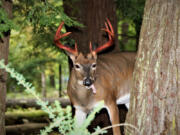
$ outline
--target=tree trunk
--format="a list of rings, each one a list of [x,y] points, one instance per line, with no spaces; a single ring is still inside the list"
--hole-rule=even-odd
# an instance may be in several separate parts
[[[127,122],[137,127],[142,135],[180,135],[180,73],[180,7],[180,0],[147,0],[145,7],[143,23],[142,25],[139,43],[139,47],[136,64],[135,63],[134,80],[134,86],[131,92],[130,110],[129,110],[127,118]],[[130,130],[126,130],[126,134],[139,135],[139,133],[135,132],[127,132]]]
[[[53,74],[51,75],[50,76],[50,83],[51,87],[55,88],[55,75]]]
[[[41,88],[42,96],[42,97],[46,97],[46,77],[44,72],[42,72],[41,75],[41,86],[42,90]]]
[[[0,70],[0,135],[4,135],[6,134],[5,131],[5,111],[6,95],[6,86],[7,74],[4,70]],[[2,38],[0,38],[0,60],[3,59],[5,60],[5,64],[9,63],[8,62],[9,45],[10,29],[9,31],[4,33],[4,37]],[[6,1],[2,0],[2,8],[4,8],[10,18],[12,15],[12,1]],[[2,23],[1,21],[0,23]]]
[[[62,69],[60,64],[59,66],[59,97],[63,96],[62,95]]]
[[[110,20],[114,29],[116,37],[115,38],[115,47],[118,47],[114,50],[119,50],[118,48],[119,48],[117,36],[117,22],[116,15],[115,2],[111,0],[78,0],[74,1],[70,0],[64,0],[64,7],[65,11],[69,16],[74,17],[81,23],[86,27],[80,28],[73,28],[75,27],[68,28],[68,31],[71,31],[72,33],[71,35],[73,40],[77,41],[79,51],[85,53],[89,53],[89,42],[91,41],[94,47],[101,45],[106,42],[108,38],[105,35],[105,31],[104,33],[101,29],[105,27],[104,23],[105,23],[107,17]],[[112,46],[111,51],[113,48]]]

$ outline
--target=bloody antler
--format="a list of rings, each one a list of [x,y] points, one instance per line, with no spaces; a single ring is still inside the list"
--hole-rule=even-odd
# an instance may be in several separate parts
[[[91,52],[92,52],[92,51],[96,53],[97,53],[103,50],[108,47],[109,47],[113,44],[114,38],[114,31],[112,26],[109,20],[108,18],[106,23],[105,21],[105,26],[106,28],[101,29],[105,31],[109,34],[108,35],[109,41],[97,48],[98,49],[92,50],[92,45],[90,41],[89,47]]]
[[[71,32],[66,32],[68,33],[61,34],[61,30],[64,24],[64,22],[62,22],[59,26],[56,32],[54,39],[55,44],[60,48],[65,50],[73,54],[77,54],[78,52],[77,48],[77,44],[75,42],[75,49],[72,49],[68,47],[63,45],[59,40],[62,38],[71,34]]]

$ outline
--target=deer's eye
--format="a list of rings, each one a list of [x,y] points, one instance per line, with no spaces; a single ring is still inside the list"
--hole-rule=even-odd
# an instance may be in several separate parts
[[[80,65],[76,64],[75,63],[75,68],[78,69],[80,69]]]
[[[94,63],[93,65],[92,63],[92,68],[96,68],[96,63]]]

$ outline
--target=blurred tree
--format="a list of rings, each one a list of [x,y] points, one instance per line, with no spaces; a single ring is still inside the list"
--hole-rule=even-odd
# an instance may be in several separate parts
[[[55,88],[55,75],[53,73],[49,76],[50,82],[51,87]]]
[[[91,41],[94,47],[95,48],[100,45],[101,45],[106,42],[107,42],[108,38],[104,35],[106,33],[100,29],[105,27],[104,23],[105,23],[107,17],[111,22],[115,32],[115,47],[117,47],[117,51],[119,49],[118,45],[117,32],[117,27],[116,10],[116,6],[114,1],[110,0],[64,0],[64,5],[63,3],[65,13],[71,17],[76,18],[79,22],[83,24],[84,26],[83,28],[75,27],[67,27],[67,30],[72,32],[71,37],[73,39],[77,42],[79,51],[85,53],[89,53],[89,42]],[[113,48],[112,46],[111,51]]]
[[[179,79],[180,73],[179,71],[180,67],[180,14],[180,0],[147,0],[146,2],[143,20],[138,51],[137,60],[135,67],[134,76],[134,86],[131,92],[131,98],[130,107],[127,118],[127,122],[137,127],[142,135],[179,135],[180,133],[180,77]],[[128,135],[139,135],[139,132],[127,132]]]
[[[0,35],[0,59],[4,59],[6,64],[8,63],[8,59],[9,45],[10,32],[11,26],[12,25],[10,20],[7,18],[11,18],[12,16],[12,1],[9,1],[4,0],[0,1]],[[5,135],[5,113],[6,95],[6,87],[7,73],[3,71],[5,70],[0,70],[0,133],[1,135]]]
[[[60,64],[59,66],[59,97],[63,96],[62,95],[62,68]]]
[[[41,85],[42,88],[41,89],[42,97],[45,98],[47,97],[46,82],[46,76],[44,72],[42,70],[41,73],[41,83],[42,87]]]

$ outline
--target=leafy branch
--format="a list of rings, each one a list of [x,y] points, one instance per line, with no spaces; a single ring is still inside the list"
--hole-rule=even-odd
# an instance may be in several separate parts
[[[36,98],[37,102],[37,104],[41,106],[41,109],[47,113],[52,121],[45,129],[41,131],[41,135],[48,135],[48,133],[52,131],[53,128],[58,128],[58,129],[61,134],[72,135],[77,135],[75,134],[82,135],[90,135],[89,131],[87,129],[91,122],[94,118],[96,113],[100,111],[102,108],[104,104],[104,102],[100,102],[96,108],[92,111],[85,121],[83,125],[78,128],[76,128],[76,121],[73,117],[72,119],[71,107],[69,106],[68,105],[65,109],[61,107],[60,103],[57,101],[55,101],[54,105],[48,105],[49,103],[42,100],[38,94],[35,90],[31,83],[26,82],[24,76],[18,73],[12,68],[11,69],[9,65],[5,65],[4,62],[4,60],[0,60],[0,69],[3,69],[10,74],[11,77],[17,80],[17,84],[25,87],[25,91],[30,94],[31,94]],[[95,132],[94,134],[101,134],[105,133],[105,130],[100,130],[100,128],[98,127]]]
[[[10,19],[9,18],[7,14],[3,8],[1,6],[2,3],[0,3],[0,38],[2,38],[5,32],[7,32],[12,29],[16,27],[15,26],[12,20]]]

